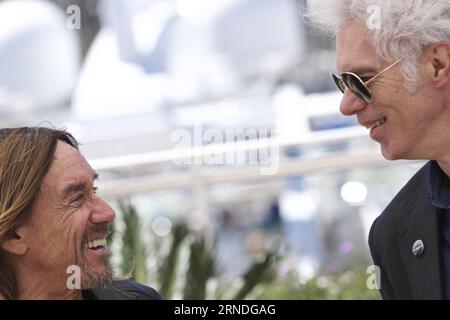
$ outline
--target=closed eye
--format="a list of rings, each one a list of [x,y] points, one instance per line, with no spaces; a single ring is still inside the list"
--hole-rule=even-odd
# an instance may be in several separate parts
[[[74,203],[82,202],[85,198],[85,197],[84,193],[78,193],[77,196],[76,194],[72,200],[73,204]],[[94,194],[97,194],[98,188],[99,187],[93,187],[93,189],[92,189]]]
[[[72,202],[76,202],[74,203],[80,202],[84,200],[84,194],[82,193],[80,193],[76,195],[75,196],[72,200]]]

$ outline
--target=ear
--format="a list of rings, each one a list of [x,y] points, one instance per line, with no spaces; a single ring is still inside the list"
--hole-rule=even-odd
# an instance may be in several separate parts
[[[5,251],[11,254],[20,256],[25,254],[27,252],[28,248],[26,233],[26,228],[25,226],[17,228],[1,245],[1,248]]]
[[[434,43],[429,47],[427,56],[428,68],[427,66],[428,73],[431,78],[434,87],[438,88],[442,88],[449,84],[450,80],[450,41],[440,41],[435,43]]]

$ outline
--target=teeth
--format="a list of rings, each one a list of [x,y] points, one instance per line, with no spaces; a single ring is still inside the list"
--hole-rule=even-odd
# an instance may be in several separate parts
[[[91,248],[100,247],[105,247],[107,246],[107,242],[106,239],[97,239],[95,240],[90,241],[87,243],[87,247],[91,249]]]
[[[372,129],[377,127],[385,123],[386,122],[386,118],[382,118],[382,119],[377,120],[374,122],[366,126],[367,129]]]

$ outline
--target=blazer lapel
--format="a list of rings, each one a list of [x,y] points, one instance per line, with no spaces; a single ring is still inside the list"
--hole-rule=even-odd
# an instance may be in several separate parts
[[[405,206],[405,211],[408,217],[409,222],[400,237],[398,243],[404,266],[406,270],[412,295],[412,299],[443,299],[443,290],[441,266],[440,249],[438,214],[439,210],[432,206],[431,201],[426,197],[426,184],[422,182],[412,195],[409,202]],[[424,247],[423,254],[419,256],[414,255],[412,250],[414,243],[418,240],[422,240]]]

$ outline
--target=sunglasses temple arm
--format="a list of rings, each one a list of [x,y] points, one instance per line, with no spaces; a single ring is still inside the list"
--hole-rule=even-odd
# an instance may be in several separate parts
[[[405,58],[400,58],[402,59],[399,59],[385,69],[383,70],[379,73],[363,84],[367,85],[368,84],[385,72],[392,68],[393,67]]]

